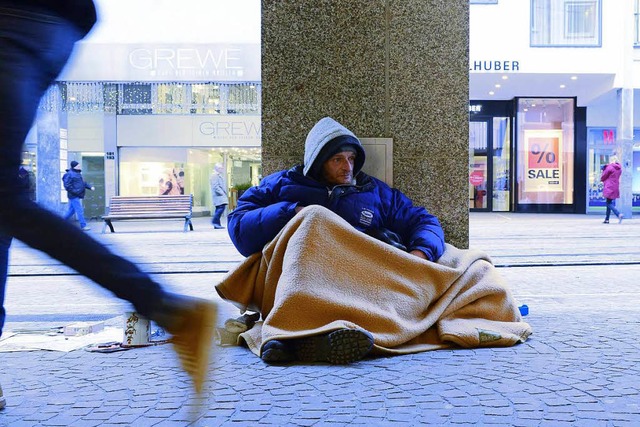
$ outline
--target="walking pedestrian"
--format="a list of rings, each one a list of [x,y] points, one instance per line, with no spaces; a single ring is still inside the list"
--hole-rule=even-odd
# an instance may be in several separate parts
[[[214,165],[214,170],[211,176],[210,181],[212,197],[212,201],[215,209],[212,219],[212,224],[215,229],[222,229],[225,227],[221,225],[221,217],[229,202],[227,191],[226,182],[223,175],[224,169],[222,164],[218,163]]]
[[[620,198],[619,187],[619,182],[622,172],[622,168],[616,156],[611,156],[609,164],[604,169],[601,176],[601,180],[604,184],[603,191],[603,195],[606,200],[606,211],[604,223],[609,224],[610,213],[613,212],[618,218],[618,222],[621,223],[623,219],[624,215],[618,211],[614,204],[616,199]]]
[[[96,23],[96,9],[92,0],[0,0],[0,134],[0,280],[0,307],[3,303],[8,267],[8,254],[11,238],[16,238],[64,263],[121,298],[130,301],[138,313],[154,321],[173,335],[172,342],[184,369],[192,378],[197,392],[201,391],[208,367],[216,309],[216,305],[210,301],[169,293],[131,262],[114,254],[104,246],[62,218],[31,201],[27,192],[19,186],[18,177],[23,143],[32,125],[40,99],[67,62],[75,42],[82,39]],[[0,312],[0,335],[5,321],[5,313],[3,308]],[[0,405],[5,405],[6,398],[2,396]]]
[[[68,209],[64,217],[67,221],[75,214],[80,226],[83,231],[88,231],[92,229],[87,225],[84,215],[84,210],[82,202],[84,198],[86,189],[93,191],[96,189],[84,181],[77,161],[71,161],[70,167],[62,177],[63,185],[67,192],[68,204]]]

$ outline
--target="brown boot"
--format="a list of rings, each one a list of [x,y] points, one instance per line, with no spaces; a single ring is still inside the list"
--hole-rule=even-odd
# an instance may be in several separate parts
[[[212,345],[213,334],[216,321],[217,307],[213,302],[202,299],[182,297],[174,297],[165,303],[165,311],[151,318],[163,327],[173,336],[171,341],[184,369],[192,379],[197,393],[201,392],[208,373],[209,358]]]

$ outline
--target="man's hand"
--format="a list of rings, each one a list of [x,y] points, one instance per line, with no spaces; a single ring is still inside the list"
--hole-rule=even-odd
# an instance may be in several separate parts
[[[413,255],[423,259],[428,260],[427,256],[421,251],[416,249],[413,250],[409,252],[409,253]]]
[[[303,208],[304,210],[304,206],[296,206],[295,209],[296,214],[300,212]]]
[[[91,191],[95,191],[95,187],[93,185],[90,189]]]

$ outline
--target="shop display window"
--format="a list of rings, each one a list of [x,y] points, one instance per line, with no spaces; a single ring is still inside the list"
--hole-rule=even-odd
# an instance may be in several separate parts
[[[470,157],[469,162],[469,207],[473,210],[510,211],[511,202],[511,176],[510,172],[511,154],[511,142],[510,119],[506,117],[484,118],[470,121],[469,126]]]
[[[522,205],[570,205],[574,203],[574,159],[575,141],[574,118],[575,100],[571,98],[519,98],[517,106],[517,169],[516,174],[517,204]]]
[[[259,184],[261,177],[261,153],[259,148],[221,148],[165,147],[121,147],[119,153],[120,160],[119,173],[119,195],[128,196],[135,196],[169,194],[194,194],[194,212],[211,213],[212,205],[210,179],[215,163],[222,163],[227,173],[226,180],[230,198],[230,209],[234,208],[238,195],[237,189]]]
[[[603,213],[605,210],[606,201],[603,195],[603,185],[600,179],[602,171],[609,162],[611,156],[618,155],[618,149],[616,141],[617,137],[615,128],[606,128],[597,127],[588,129],[587,138],[588,153],[587,176],[587,213]],[[640,129],[635,129],[633,134],[632,181],[632,206],[633,212],[640,212]]]

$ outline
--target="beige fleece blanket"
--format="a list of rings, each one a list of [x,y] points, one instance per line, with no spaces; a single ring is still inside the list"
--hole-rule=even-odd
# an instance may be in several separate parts
[[[297,214],[263,250],[246,259],[215,287],[221,296],[243,310],[260,311],[263,320],[240,336],[258,357],[263,344],[272,339],[298,338],[345,328],[365,329],[374,336],[374,354],[401,354],[445,348],[454,345],[468,348],[488,346],[509,346],[525,341],[532,332],[531,327],[522,320],[514,298],[486,254],[473,250],[461,250],[447,244],[445,253],[437,263],[426,261],[359,232],[337,215],[320,206],[309,206]]]

